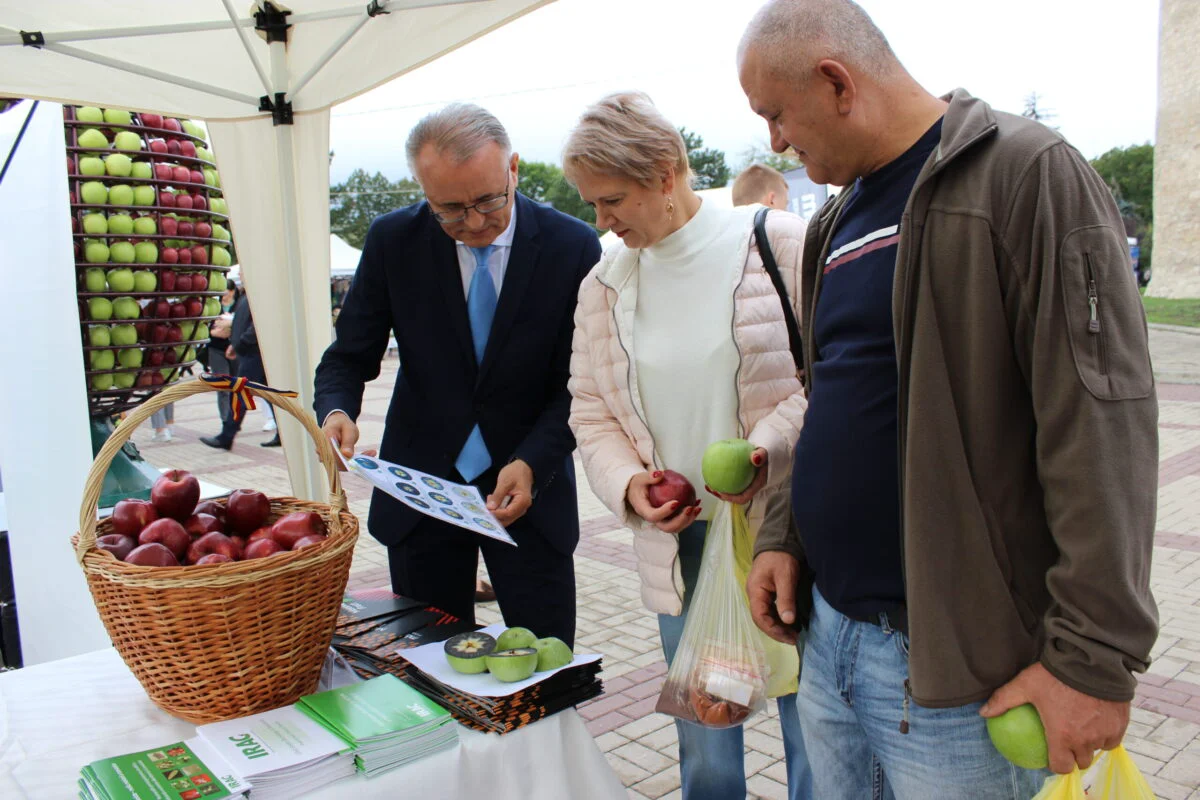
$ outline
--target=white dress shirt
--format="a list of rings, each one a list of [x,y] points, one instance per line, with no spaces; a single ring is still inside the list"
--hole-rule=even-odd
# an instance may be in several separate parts
[[[497,297],[499,297],[513,243],[517,214],[516,210],[515,195],[510,195],[512,210],[508,226],[492,243],[494,249],[489,258],[488,268],[493,281]],[[476,267],[475,255],[469,247],[461,242],[456,242],[456,249],[462,278],[464,297],[469,296],[469,289]]]

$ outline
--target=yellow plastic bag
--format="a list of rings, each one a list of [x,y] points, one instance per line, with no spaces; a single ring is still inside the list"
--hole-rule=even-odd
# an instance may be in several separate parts
[[[1113,750],[1104,752],[1086,774],[1077,769],[1066,775],[1056,775],[1047,779],[1042,789],[1032,800],[1155,800],[1155,794],[1123,746],[1119,746]]]
[[[756,627],[770,672],[767,683],[767,697],[774,698],[794,693],[798,690],[798,680],[800,664],[799,650],[795,647],[772,639]],[[744,595],[748,575],[753,559],[754,543],[744,505],[730,504],[732,514],[733,542],[737,579]]]

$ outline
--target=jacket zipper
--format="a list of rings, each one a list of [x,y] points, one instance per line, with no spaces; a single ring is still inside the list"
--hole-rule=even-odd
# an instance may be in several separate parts
[[[1087,275],[1087,291],[1089,310],[1089,317],[1087,329],[1089,334],[1095,337],[1096,346],[1095,347],[1100,374],[1108,375],[1107,353],[1099,315],[1099,294],[1090,252],[1085,252],[1084,257]]]
[[[737,281],[733,289],[733,309],[730,321],[730,332],[732,340],[738,355],[738,365],[735,371],[735,415],[738,428],[739,438],[745,438],[749,432],[742,417],[740,378],[744,360],[743,354],[738,342],[736,331],[736,314],[737,294],[744,281],[749,255],[748,251],[746,260],[743,264]]]

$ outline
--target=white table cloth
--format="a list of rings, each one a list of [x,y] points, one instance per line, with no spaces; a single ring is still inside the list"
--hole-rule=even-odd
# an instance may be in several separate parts
[[[112,648],[0,674],[0,799],[69,800],[77,796],[76,783],[81,767],[93,761],[193,737],[195,725],[173,718],[155,706]],[[574,800],[624,800],[628,795],[573,708],[506,735],[484,734],[459,726],[460,746],[371,779],[358,775],[304,796],[313,800],[419,798],[423,800],[528,800],[532,798],[570,798]]]

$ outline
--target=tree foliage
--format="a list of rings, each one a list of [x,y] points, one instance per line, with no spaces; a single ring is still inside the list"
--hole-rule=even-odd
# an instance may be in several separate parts
[[[739,173],[752,165],[762,163],[784,174],[803,165],[790,147],[782,153],[775,153],[766,142],[759,142],[743,150],[741,161],[737,171]]]
[[[1140,261],[1144,269],[1150,266],[1152,253],[1154,145],[1146,144],[1114,148],[1089,162],[1108,185],[1127,224],[1140,241]]]
[[[355,169],[344,182],[330,186],[330,230],[356,248],[362,248],[371,222],[380,215],[419,201],[424,197],[417,182],[406,178],[393,182],[380,172],[370,175],[361,169]]]
[[[522,161],[519,168],[518,190],[534,201],[551,205],[555,209],[593,225],[596,219],[594,209],[581,199],[577,191],[566,179],[560,167],[550,163],[530,161]]]
[[[684,140],[691,169],[695,176],[693,187],[698,190],[722,187],[727,185],[731,177],[731,171],[726,161],[724,151],[713,148],[705,148],[703,138],[698,134],[681,127],[679,131]]]

